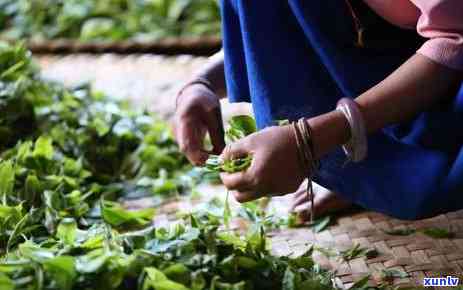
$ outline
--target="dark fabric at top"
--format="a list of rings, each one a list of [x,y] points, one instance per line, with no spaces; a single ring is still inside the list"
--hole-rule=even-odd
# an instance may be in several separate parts
[[[366,44],[362,49],[354,44],[357,36],[350,11],[343,1],[328,0],[320,1],[293,0],[276,1],[222,0],[223,30],[227,86],[230,102],[251,102],[260,128],[272,125],[277,120],[286,119],[295,120],[303,116],[311,117],[333,110],[338,100],[343,97],[355,97],[385,78],[406,60],[415,53],[420,41],[413,32],[400,29],[388,24],[359,2],[354,2],[354,7],[367,29]],[[412,121],[387,128],[369,138],[369,154],[367,160],[360,163],[343,166],[345,157],[340,148],[322,160],[322,168],[315,179],[318,183],[341,194],[347,199],[366,208],[404,219],[416,219],[463,208],[463,129],[463,89],[445,98],[430,111],[420,114]]]

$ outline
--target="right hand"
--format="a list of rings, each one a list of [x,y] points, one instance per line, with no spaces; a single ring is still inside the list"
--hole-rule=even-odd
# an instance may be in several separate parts
[[[195,84],[186,87],[177,99],[177,106],[174,118],[174,134],[181,150],[193,165],[203,165],[211,153],[219,155],[225,147],[224,136],[219,97],[215,93],[205,86],[201,84]],[[208,131],[213,147],[212,153],[204,150],[204,139]]]

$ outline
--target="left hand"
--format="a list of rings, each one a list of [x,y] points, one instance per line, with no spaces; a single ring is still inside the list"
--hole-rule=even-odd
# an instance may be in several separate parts
[[[248,136],[226,147],[220,158],[225,160],[242,157],[251,154],[253,158],[251,166],[245,171],[231,174],[225,173],[221,173],[221,178],[223,183],[229,190],[233,190],[235,198],[239,202],[247,202],[268,195],[278,195],[290,193],[296,191],[304,179],[307,174],[302,172],[299,159],[296,142],[291,126],[286,126],[270,127]]]

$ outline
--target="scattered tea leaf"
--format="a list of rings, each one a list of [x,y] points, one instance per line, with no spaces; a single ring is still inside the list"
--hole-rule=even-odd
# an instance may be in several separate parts
[[[389,281],[390,279],[399,278],[405,278],[409,277],[409,274],[401,270],[395,269],[382,269],[380,273],[382,279],[385,280]]]
[[[326,216],[322,218],[316,220],[310,225],[315,233],[318,233],[325,230],[330,224],[331,222],[331,216]]]
[[[407,228],[403,229],[402,229],[384,230],[384,231],[386,234],[400,236],[407,236],[415,233],[416,231],[415,229]]]
[[[426,229],[421,229],[420,232],[430,237],[437,239],[449,239],[454,237],[455,235],[455,234],[445,229],[441,228],[424,228]]]
[[[367,254],[373,255],[377,255],[377,251],[375,250],[370,249],[362,247],[361,246],[360,244],[355,244],[355,245],[351,247],[352,248],[340,252],[342,260],[347,261],[362,257],[367,257]]]
[[[349,289],[349,290],[362,289],[366,289],[368,288],[368,284],[370,277],[370,275],[367,275],[354,283]]]

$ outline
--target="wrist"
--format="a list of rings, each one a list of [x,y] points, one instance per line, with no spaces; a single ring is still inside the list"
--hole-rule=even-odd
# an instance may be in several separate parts
[[[176,109],[181,99],[185,94],[184,93],[185,91],[196,86],[200,87],[201,89],[209,91],[210,95],[217,96],[217,95],[213,86],[207,79],[202,77],[198,77],[198,78],[193,79],[182,86],[178,92],[176,98]]]
[[[350,127],[348,122],[342,112],[334,110],[328,113],[317,116],[307,120],[308,124],[312,128],[314,153],[316,159],[319,159],[336,148],[348,142],[350,138]]]
[[[213,93],[216,94],[216,90],[213,85],[211,81],[208,80],[208,78],[200,76],[198,76],[185,83],[180,90],[179,89],[178,95],[180,95],[187,89],[192,86],[197,85],[203,86]]]

